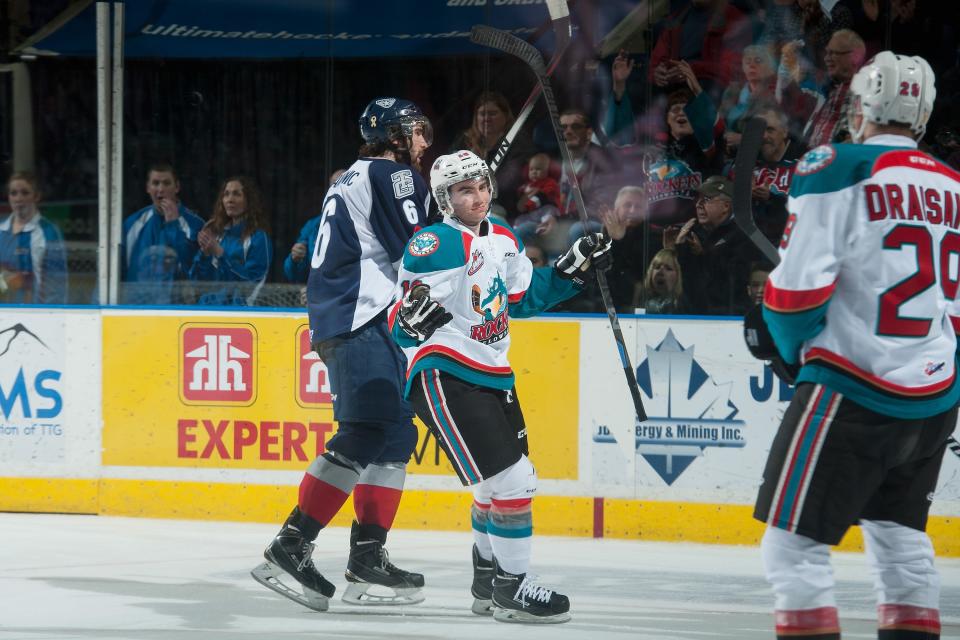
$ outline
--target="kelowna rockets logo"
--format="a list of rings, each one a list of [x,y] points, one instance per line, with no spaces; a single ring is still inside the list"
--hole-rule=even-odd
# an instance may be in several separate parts
[[[695,459],[704,455],[708,447],[726,447],[743,448],[746,443],[743,433],[744,421],[735,419],[739,411],[730,399],[732,383],[717,384],[695,360],[693,346],[686,348],[678,342],[672,331],[668,331],[662,342],[654,348],[648,345],[647,358],[636,369],[638,385],[645,396],[644,403],[649,417],[645,423],[636,423],[635,440],[636,450],[668,485],[672,485]],[[613,442],[613,437],[602,427],[593,437],[595,442]]]

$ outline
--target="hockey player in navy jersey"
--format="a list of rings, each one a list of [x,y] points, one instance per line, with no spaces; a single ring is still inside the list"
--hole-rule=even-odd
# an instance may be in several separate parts
[[[528,458],[527,433],[507,356],[510,340],[509,319],[532,316],[578,293],[590,268],[609,268],[610,240],[597,233],[582,237],[554,266],[534,269],[514,231],[487,216],[496,190],[485,162],[467,150],[437,158],[431,170],[431,188],[444,220],[419,231],[406,246],[399,282],[405,294],[391,312],[392,332],[407,356],[407,391],[415,410],[441,444],[463,484],[473,487],[474,499],[471,516],[474,533],[474,612],[508,622],[564,622],[569,620],[569,599],[527,578],[532,532],[531,502],[536,490],[536,471]]]
[[[960,326],[957,267],[960,259],[960,174],[916,147],[934,106],[934,74],[924,59],[882,52],[873,58],[852,78],[849,120],[855,144],[826,145],[811,150],[798,163],[788,202],[789,219],[780,245],[781,263],[769,276],[761,312],[752,311],[744,322],[748,345],[757,357],[776,360],[786,375],[796,375],[797,390],[772,444],[753,515],[768,524],[761,545],[767,578],[774,590],[777,638],[840,638],[829,546],[839,542],[850,526],[860,524],[874,577],[880,640],[928,640],[940,637],[939,582],[926,523],[948,437],[956,424],[960,387],[957,382],[956,331]]]
[[[410,604],[422,601],[423,576],[396,568],[389,560],[384,545],[399,505],[407,464],[418,440],[411,407],[402,395],[405,359],[387,330],[387,311],[394,299],[399,263],[406,245],[415,230],[426,224],[430,195],[422,176],[414,169],[433,138],[430,122],[413,102],[394,98],[378,98],[368,105],[359,119],[363,141],[358,160],[331,185],[324,200],[318,236],[311,256],[307,295],[311,342],[328,369],[338,432],[327,442],[327,452],[313,461],[301,481],[298,504],[265,552],[266,562],[252,571],[257,581],[311,608],[325,611],[336,589],[316,568],[311,559],[314,540],[353,493],[356,516],[352,529],[344,601],[356,604]],[[283,572],[295,578],[303,587],[302,594],[283,582]],[[391,596],[367,594],[372,584],[392,589]]]

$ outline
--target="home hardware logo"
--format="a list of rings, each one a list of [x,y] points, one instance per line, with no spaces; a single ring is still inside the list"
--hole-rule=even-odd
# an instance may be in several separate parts
[[[245,406],[253,404],[256,394],[256,359],[257,337],[255,328],[248,324],[213,325],[209,324],[185,324],[180,329],[181,376],[180,393],[183,403],[193,405],[236,405]]]

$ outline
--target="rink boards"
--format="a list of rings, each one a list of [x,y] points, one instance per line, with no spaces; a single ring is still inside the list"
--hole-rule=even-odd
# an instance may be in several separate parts
[[[309,350],[305,317],[300,313],[116,309],[24,309],[0,308],[0,493],[0,510],[279,522],[294,505],[302,472],[336,430],[324,365]],[[793,392],[744,349],[739,322],[725,319],[627,318],[620,320],[650,420],[638,425],[606,318],[551,317],[537,321],[511,321],[511,356],[540,485],[535,506],[535,530],[544,534],[746,544],[758,542],[763,526],[751,518],[753,500],[773,434]],[[465,531],[469,526],[470,493],[462,489],[434,439],[419,425],[421,437],[411,462],[397,527]],[[948,452],[934,499],[929,530],[939,553],[960,556],[960,459]],[[859,531],[853,531],[841,546],[852,549],[860,547]],[[352,509],[347,508],[333,522],[348,525]]]

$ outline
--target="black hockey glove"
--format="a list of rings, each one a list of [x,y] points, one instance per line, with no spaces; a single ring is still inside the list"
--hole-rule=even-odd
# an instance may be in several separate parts
[[[744,315],[744,339],[748,349],[754,357],[760,360],[768,361],[774,373],[787,384],[793,385],[800,370],[800,364],[790,364],[784,361],[777,348],[767,326],[762,313],[763,304],[757,304]]]
[[[452,320],[453,316],[438,303],[430,299],[428,286],[424,284],[418,284],[413,286],[403,298],[397,319],[402,330],[410,337],[420,342],[427,340],[438,328]]]
[[[569,279],[582,286],[585,282],[585,276],[592,268],[603,272],[608,270],[612,267],[611,240],[607,235],[600,233],[591,233],[578,239],[569,250],[558,258],[554,266],[559,276],[565,279]]]

